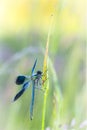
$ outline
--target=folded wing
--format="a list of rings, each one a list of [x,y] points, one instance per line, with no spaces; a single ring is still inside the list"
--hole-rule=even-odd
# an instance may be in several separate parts
[[[29,86],[30,82],[26,82],[23,86],[21,90],[15,95],[17,96],[15,96],[13,101],[15,101],[20,97],[22,96],[25,91]]]

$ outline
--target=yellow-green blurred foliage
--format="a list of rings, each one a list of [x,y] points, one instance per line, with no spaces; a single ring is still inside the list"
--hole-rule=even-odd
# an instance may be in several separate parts
[[[86,126],[82,126],[87,117],[86,115],[87,109],[86,97],[87,90],[86,85],[86,64],[85,66],[86,58],[86,44],[85,44],[87,24],[86,25],[87,20],[86,15],[86,10],[87,0],[0,0],[0,118],[0,130],[41,130],[43,104],[43,100],[44,96],[43,92],[36,90],[34,109],[34,119],[30,122],[29,115],[29,108],[31,100],[31,86],[17,102],[13,103],[11,101],[15,94],[20,90],[21,86],[16,87],[15,80],[17,75],[21,74],[25,74],[27,75],[31,74],[31,69],[36,58],[38,59],[36,70],[40,69],[41,70],[43,69],[44,51],[47,39],[50,23],[50,17],[53,13],[53,21],[49,45],[49,62],[48,66],[49,80],[49,89],[48,93],[46,110],[45,129],[48,130],[65,130],[65,126],[67,130],[74,129],[79,130],[81,126],[83,130],[86,130],[87,123],[85,124]]]
[[[86,2],[81,0],[76,0],[78,1],[72,0],[74,1],[64,0],[40,0],[36,1],[32,0],[15,0],[17,1],[11,0],[2,0],[4,1],[0,1],[0,31],[1,35],[4,33],[9,34],[8,33],[16,33],[22,31],[24,32],[25,30],[28,31],[30,27],[31,28],[37,27],[35,28],[38,29],[48,31],[50,14],[54,13],[55,16],[54,21],[57,26],[54,25],[57,30],[59,26],[63,32],[67,34],[80,32],[82,28],[83,30],[85,12],[86,6]],[[7,33],[5,32],[7,31]]]

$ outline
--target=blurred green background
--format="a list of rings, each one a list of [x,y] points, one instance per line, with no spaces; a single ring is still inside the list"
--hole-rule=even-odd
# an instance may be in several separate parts
[[[49,54],[50,60],[48,68],[49,72],[49,79],[50,83],[48,96],[47,101],[46,115],[45,124],[45,130],[73,130],[71,129],[77,130],[81,129],[86,130],[87,124],[87,101],[86,66],[86,31],[87,27],[86,10],[87,1],[83,0],[23,0],[0,0],[0,130],[41,130],[43,102],[43,92],[36,90],[34,109],[34,119],[31,121],[29,118],[29,108],[31,100],[31,86],[20,99],[14,103],[11,102],[16,93],[20,90],[21,86],[17,86],[15,83],[16,76],[20,74],[24,74],[28,75],[31,73],[31,69],[36,58],[38,58],[38,61],[36,69],[37,71],[38,69],[42,70],[44,56],[43,51],[45,48],[50,21],[50,15],[53,14],[53,23],[51,33],[49,49]],[[61,97],[58,96],[61,95]]]

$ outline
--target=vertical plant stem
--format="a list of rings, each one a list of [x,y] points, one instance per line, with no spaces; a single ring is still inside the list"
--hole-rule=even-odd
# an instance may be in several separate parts
[[[46,107],[46,102],[47,96],[47,92],[44,93],[44,98],[43,109],[42,122],[42,130],[44,130],[45,124],[45,119]]]
[[[43,70],[43,72],[47,71],[44,69],[47,69],[47,61],[48,53],[49,43],[51,32],[52,25],[53,21],[53,15],[51,15],[51,19],[49,29],[48,33],[46,46],[44,59]]]
[[[44,60],[43,69],[43,73],[45,73],[48,67],[48,54],[49,42],[51,31],[52,24],[53,20],[53,15],[51,15],[51,18],[49,30],[47,38],[46,48],[45,53]],[[45,128],[45,117],[46,113],[45,115],[46,111],[46,104],[48,92],[49,86],[49,81],[47,80],[47,83],[46,81],[44,88],[45,86],[46,91],[45,89],[44,98],[43,107],[42,120],[42,130],[46,129]],[[48,76],[48,74],[47,72],[43,78],[43,80],[47,79]]]

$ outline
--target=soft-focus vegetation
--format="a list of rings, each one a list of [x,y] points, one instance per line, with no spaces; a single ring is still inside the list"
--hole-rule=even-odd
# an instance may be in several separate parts
[[[31,99],[31,86],[19,100],[13,103],[12,100],[17,92],[22,87],[15,84],[16,75],[23,74],[29,75],[31,73],[31,69],[36,58],[38,59],[36,70],[43,70],[43,66],[44,56],[47,38],[49,29],[50,21],[50,15],[53,14],[53,20],[51,32],[49,45],[48,62],[48,72],[49,88],[47,97],[46,102],[46,106],[45,124],[45,130],[80,130],[86,130],[87,126],[87,94],[86,71],[86,38],[87,28],[86,21],[87,23],[86,14],[86,8],[87,2],[84,0],[36,0],[38,1],[30,0],[0,0],[0,118],[0,130],[41,130],[42,124],[43,108],[44,96],[44,92],[37,89],[36,90],[34,109],[34,119],[31,121],[29,118],[29,111]]]

